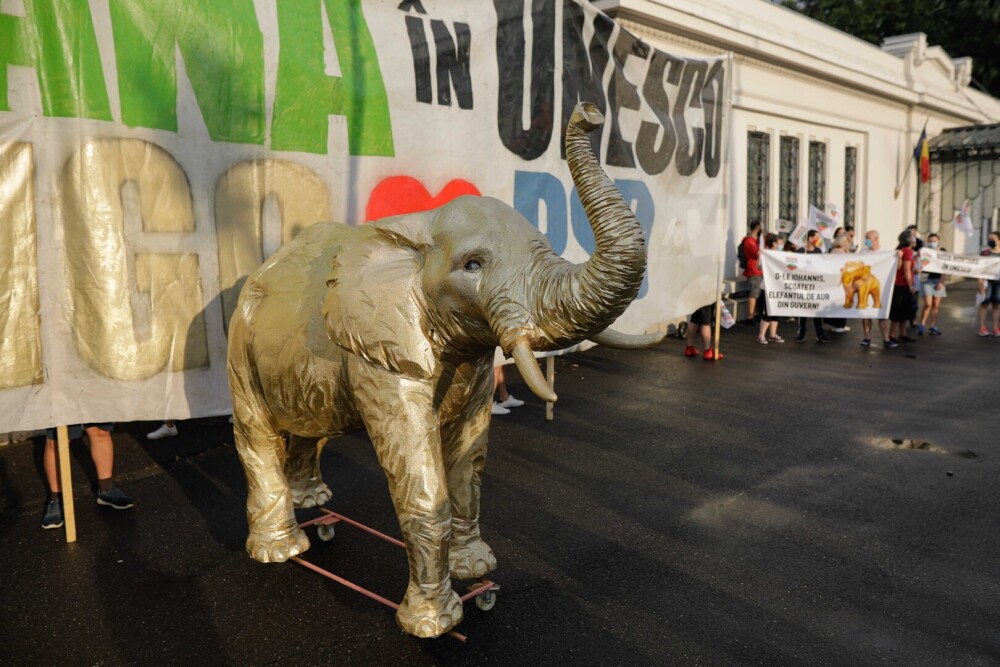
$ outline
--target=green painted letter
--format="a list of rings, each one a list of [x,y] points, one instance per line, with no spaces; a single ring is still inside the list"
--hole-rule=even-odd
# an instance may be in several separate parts
[[[177,131],[177,82],[175,49],[179,48],[205,123],[212,140],[263,144],[265,134],[263,38],[251,0],[111,0],[110,5],[114,36],[123,122],[127,125]]]
[[[44,115],[52,117],[73,117],[106,120],[112,120],[96,38],[87,3],[52,0],[24,0],[25,17],[0,14],[0,110],[9,110],[8,99],[7,65],[34,66],[38,80]]]
[[[322,18],[322,0],[278,0],[280,47],[275,105],[272,126],[272,149],[325,154],[328,144],[328,115],[346,116],[350,155],[393,156],[394,152],[387,98],[373,42],[361,10],[361,3],[353,0],[324,0],[341,72],[340,78],[327,76],[324,72]]]

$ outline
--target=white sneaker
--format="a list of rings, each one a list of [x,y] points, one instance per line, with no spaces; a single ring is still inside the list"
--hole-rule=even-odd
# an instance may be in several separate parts
[[[848,326],[843,326],[845,327],[836,327],[831,330],[837,333],[845,333],[850,331],[852,329]]]
[[[176,426],[170,426],[163,424],[157,429],[147,434],[147,438],[151,440],[155,440],[164,438],[178,436],[178,431]]]
[[[513,408],[520,407],[524,405],[524,401],[517,399],[512,395],[509,395],[507,399],[499,403],[499,405],[505,408]]]
[[[491,408],[491,415],[505,415],[510,414],[510,410],[504,407],[499,402],[493,401]]]

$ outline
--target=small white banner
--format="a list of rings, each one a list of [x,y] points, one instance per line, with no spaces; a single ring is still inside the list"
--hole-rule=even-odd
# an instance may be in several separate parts
[[[891,251],[884,252],[849,254],[790,253],[774,251],[762,251],[767,310],[769,316],[786,316],[887,319],[896,268],[896,253]]]
[[[921,270],[927,272],[954,275],[959,275],[964,277],[994,280],[1000,279],[1000,255],[960,255],[925,247],[920,250],[920,258]]]

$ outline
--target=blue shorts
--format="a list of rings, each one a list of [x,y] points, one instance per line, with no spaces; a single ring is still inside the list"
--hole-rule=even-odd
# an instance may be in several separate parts
[[[95,423],[93,424],[77,424],[68,426],[68,439],[73,440],[81,438],[86,427],[95,426],[105,431],[110,432],[114,431],[114,423]],[[46,430],[46,438],[53,441],[57,439],[56,427],[51,427]]]

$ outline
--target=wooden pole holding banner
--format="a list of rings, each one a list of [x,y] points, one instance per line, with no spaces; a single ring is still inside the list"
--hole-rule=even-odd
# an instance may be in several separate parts
[[[554,378],[555,374],[554,365],[554,356],[548,356],[546,362],[546,379],[550,389],[554,390]],[[546,402],[545,407],[545,417],[547,421],[554,421],[554,403],[550,402]]]
[[[66,540],[68,544],[76,541],[76,535],[75,516],[70,463],[68,429],[66,425],[59,425],[57,429],[57,442],[61,493],[63,502],[63,510]]]

